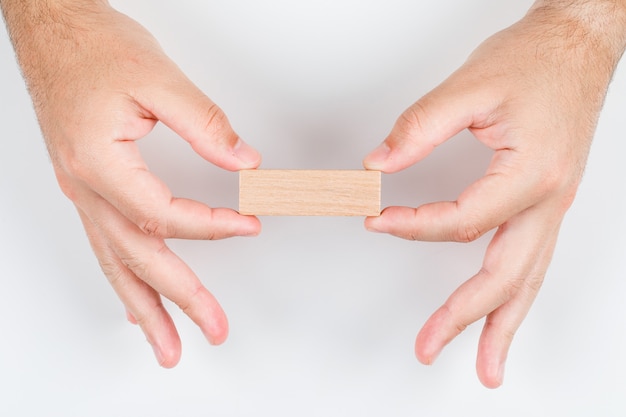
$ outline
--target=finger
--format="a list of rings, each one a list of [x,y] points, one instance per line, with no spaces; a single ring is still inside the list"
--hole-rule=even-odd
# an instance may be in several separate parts
[[[260,157],[258,153],[239,139],[222,111],[207,97],[167,58],[161,62],[161,76],[144,80],[132,89],[132,97],[105,103],[108,117],[113,118],[109,126],[103,126],[97,118],[93,124],[101,127],[92,129],[83,140],[91,146],[73,148],[71,157],[65,160],[64,168],[71,175],[84,181],[147,233],[162,237],[171,237],[193,239],[209,239],[242,235],[246,237],[260,233],[260,223],[257,218],[241,216],[234,211],[214,211],[199,202],[173,198],[167,186],[149,171],[134,141],[144,136],[159,119],[186,139],[199,154],[220,167],[231,170],[254,168],[260,164]],[[102,142],[102,137],[111,137],[111,141]]]
[[[472,126],[476,118],[476,109],[483,108],[491,109],[496,107],[496,103],[483,103],[486,99],[481,96],[474,95],[463,85],[457,85],[452,77],[415,103],[402,113],[384,142],[364,159],[363,165],[366,169],[379,170],[388,173],[400,171],[427,156],[434,148],[464,129]]]
[[[225,314],[217,301],[188,266],[167,247],[163,239],[148,236],[120,214],[115,208],[99,197],[94,195],[89,214],[89,219],[106,238],[108,246],[124,267],[150,287],[175,303],[198,325],[209,342],[216,345],[224,342],[228,333],[228,324]],[[135,311],[131,310],[139,322],[140,320]]]
[[[537,174],[531,172],[534,168],[523,163],[522,158],[517,155],[505,155],[517,152],[513,150],[502,150],[496,155],[486,175],[469,186],[459,197],[457,201],[429,203],[415,209],[404,207],[390,207],[384,210],[379,217],[366,218],[365,226],[368,230],[387,233],[407,239],[426,241],[451,241],[466,242],[473,241],[487,232],[499,226],[512,217],[534,205],[542,198],[548,187]],[[507,159],[506,163],[502,163],[502,159]]]
[[[487,315],[479,343],[476,367],[479,378],[486,387],[495,388],[503,383],[507,355],[514,336],[527,314],[539,290],[551,259],[556,242],[557,233],[552,238],[545,246],[528,278],[515,296],[508,302]]]
[[[138,322],[134,315],[127,309],[126,308],[126,313],[127,319],[130,323],[134,325],[138,325]]]
[[[193,149],[201,156],[218,166],[233,171],[259,167],[261,160],[260,154],[246,143],[234,132],[228,119],[223,111],[194,85],[178,68],[172,64],[171,68],[163,73],[165,76],[148,84],[138,94],[137,101],[156,117],[190,143]]]
[[[148,341],[152,347],[156,358],[160,365],[167,368],[174,367],[179,361],[181,354],[181,341],[171,317],[165,309],[158,294],[144,282],[137,278],[120,260],[108,246],[105,238],[80,209],[79,213],[93,249],[100,263],[102,270],[125,307],[129,321],[134,324],[139,324]]]
[[[517,216],[501,226],[488,247],[481,271],[458,288],[448,299],[427,321],[416,338],[416,354],[421,363],[431,364],[443,348],[448,343],[469,325],[492,312],[515,297],[524,285],[538,278],[532,274],[536,269],[536,262],[552,242],[552,237],[555,233],[553,223],[535,207]]]
[[[173,197],[168,187],[146,167],[135,141],[118,141],[103,149],[96,149],[97,156],[88,156],[81,158],[81,162],[76,162],[72,169],[75,177],[80,178],[91,188],[103,197],[148,235],[167,238],[202,239],[219,239],[234,236],[255,236],[260,232],[261,226],[257,217],[239,215],[236,211],[228,209],[213,209],[197,201]],[[73,201],[81,207],[88,203],[81,201],[81,194],[76,192]]]

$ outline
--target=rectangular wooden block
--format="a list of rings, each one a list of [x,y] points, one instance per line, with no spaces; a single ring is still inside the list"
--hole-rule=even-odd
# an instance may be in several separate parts
[[[376,216],[380,215],[381,175],[380,171],[355,170],[242,170],[239,174],[239,213],[247,215],[304,216]]]

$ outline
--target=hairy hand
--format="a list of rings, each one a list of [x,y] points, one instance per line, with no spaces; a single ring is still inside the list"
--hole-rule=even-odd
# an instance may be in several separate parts
[[[231,209],[212,209],[199,202],[173,197],[166,185],[149,171],[138,150],[135,140],[145,137],[159,120],[184,138],[198,154],[220,167],[230,170],[253,168],[259,165],[261,157],[235,134],[223,112],[188,80],[145,29],[131,19],[113,10],[105,2],[91,1],[25,2],[4,0],[2,4],[11,34],[36,110],[60,186],[77,208],[101,267],[126,308],[131,321],[140,325],[162,366],[171,367],[178,362],[181,351],[180,340],[171,318],[161,303],[161,294],[176,303],[200,328],[211,343],[218,344],[225,340],[228,330],[227,320],[221,307],[188,266],[167,247],[165,238],[216,239],[239,235],[257,235],[261,228],[257,218],[240,215]]]
[[[416,355],[421,362],[431,364],[445,345],[472,323],[486,316],[478,350],[477,372],[484,385],[495,388],[502,383],[506,356],[514,335],[527,313],[541,285],[550,262],[562,219],[573,200],[582,174],[599,114],[611,75],[623,50],[626,31],[624,7],[612,2],[596,2],[598,7],[588,7],[586,2],[565,2],[569,5],[558,7],[557,2],[538,2],[520,22],[488,39],[471,56],[465,64],[444,82],[404,112],[383,144],[364,159],[364,167],[391,173],[404,169],[427,156],[435,147],[466,128],[479,140],[495,152],[485,175],[467,188],[455,201],[430,203],[417,208],[389,207],[379,217],[366,219],[367,229],[416,240],[471,242],[493,228],[498,230],[489,245],[480,271],[457,289],[423,326],[416,339]]]

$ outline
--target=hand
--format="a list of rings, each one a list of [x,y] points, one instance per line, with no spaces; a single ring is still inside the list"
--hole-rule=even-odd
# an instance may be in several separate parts
[[[205,159],[225,169],[236,170],[258,167],[260,155],[238,138],[222,111],[187,79],[172,61],[168,59],[150,34],[136,22],[110,8],[105,2],[91,1],[23,2],[4,0],[2,6],[61,188],[77,208],[95,253],[105,274],[127,309],[129,321],[140,325],[162,366],[171,368],[179,361],[181,350],[180,340],[171,318],[163,306],[160,294],[175,302],[199,327],[211,343],[218,344],[226,340],[228,329],[227,319],[219,304],[188,266],[166,246],[165,238],[200,239],[217,239],[240,235],[257,235],[261,229],[258,219],[240,215],[231,209],[212,209],[199,202],[173,197],[165,184],[150,173],[139,152],[135,140],[144,137],[160,120],[183,138]]]
[[[444,82],[404,112],[383,144],[366,157],[364,167],[390,173],[397,172],[423,159],[438,145],[467,127],[479,141],[492,149],[494,154],[485,176],[471,185],[454,202],[436,202],[416,208],[388,207],[379,218],[366,218],[367,229],[414,240],[471,242],[493,228],[498,228],[488,247],[481,270],[458,288],[428,320],[417,336],[415,347],[418,359],[425,364],[432,363],[445,345],[472,323],[486,317],[478,349],[477,374],[486,387],[498,387],[502,382],[507,352],[516,331],[526,315],[542,283],[554,249],[561,222],[574,197],[583,171],[603,99],[613,71],[624,49],[626,30],[626,4],[614,2],[553,2],[537,2],[521,21],[484,42],[471,56],[465,64]]]

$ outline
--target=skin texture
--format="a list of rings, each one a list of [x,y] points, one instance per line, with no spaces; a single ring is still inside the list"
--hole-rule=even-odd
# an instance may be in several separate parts
[[[189,267],[166,246],[165,238],[200,239],[219,239],[234,236],[250,236],[260,233],[259,219],[240,215],[231,209],[212,209],[196,201],[174,198],[164,183],[150,173],[139,153],[135,140],[143,138],[159,120],[180,135],[201,156],[220,167],[233,171],[258,167],[261,156],[236,136],[223,112],[188,80],[170,59],[166,57],[157,43],[147,31],[134,21],[110,8],[105,2],[73,1],[43,2],[2,1],[5,15],[22,69],[28,85],[61,189],[74,202],[102,269],[127,309],[129,321],[140,325],[162,366],[173,367],[181,356],[181,343],[172,319],[162,305],[161,295],[175,302],[200,328],[211,344],[220,344],[226,339],[228,331],[227,319],[219,304]]]
[[[460,287],[426,323],[416,338],[416,355],[421,362],[431,364],[444,347],[468,325],[486,316],[478,351],[477,372],[484,386],[497,387],[502,383],[507,352],[516,331],[531,306],[548,268],[561,222],[576,193],[606,90],[626,42],[626,2],[614,1],[539,1],[518,23],[485,41],[458,71],[403,113],[382,145],[365,158],[364,167],[393,174],[425,158],[438,145],[466,128],[495,153],[485,176],[465,190],[456,201],[432,203],[418,208],[388,207],[380,217],[366,219],[367,229],[416,240],[470,242],[492,229],[497,229],[479,272]],[[232,129],[224,113],[183,75],[145,28],[100,0],[0,0],[4,16],[46,141],[61,190],[74,202],[102,269],[125,306],[130,321],[140,325],[163,367],[175,366],[181,355],[180,337],[160,298],[172,299],[199,327],[211,344],[223,343],[228,333],[227,319],[219,304],[191,270],[165,243],[166,238],[207,239],[257,235],[260,231],[259,219],[172,196],[165,184],[149,172],[135,145],[160,121],[177,133],[208,161],[229,171],[258,167],[261,156],[242,141]]]
[[[520,22],[486,40],[453,75],[403,113],[382,145],[365,158],[364,167],[390,173],[399,171],[423,159],[437,146],[464,129],[469,129],[477,139],[495,152],[485,175],[462,192],[456,201],[430,203],[417,208],[389,207],[380,216],[365,219],[367,229],[414,240],[471,242],[492,229],[498,229],[488,247],[481,270],[459,287],[427,321],[417,336],[415,350],[418,360],[431,365],[447,343],[471,324],[485,316],[485,323],[479,343],[476,367],[479,378],[486,387],[495,388],[502,384],[507,353],[515,333],[529,310],[541,286],[553,253],[562,219],[573,200],[583,172],[598,117],[611,76],[623,51],[626,36],[625,3],[610,1],[570,2],[538,2]]]

